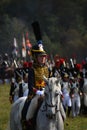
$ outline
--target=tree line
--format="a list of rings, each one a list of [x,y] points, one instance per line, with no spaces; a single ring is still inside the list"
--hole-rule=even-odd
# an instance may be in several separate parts
[[[53,55],[57,53],[62,56],[69,57],[76,54],[79,59],[86,57],[86,53],[87,45],[86,47],[87,39],[87,1],[85,0],[65,0],[67,1],[61,0],[46,0],[42,1],[38,0],[16,0],[18,1],[12,0],[1,0],[0,3],[0,52],[2,53],[6,52],[10,53],[10,48],[13,43],[13,38],[16,37],[18,41],[19,46],[21,46],[22,42],[22,35],[26,33],[27,32],[29,32],[29,38],[32,44],[35,44],[36,42],[32,29],[31,24],[33,21],[38,20],[40,24],[42,33],[43,41],[43,42],[45,49],[48,53],[52,53]]]

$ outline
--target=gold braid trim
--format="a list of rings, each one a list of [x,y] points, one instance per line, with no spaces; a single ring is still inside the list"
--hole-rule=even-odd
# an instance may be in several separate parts
[[[35,69],[34,67],[35,77],[35,87],[38,89],[45,87],[45,83],[43,79],[43,75],[47,77],[48,77],[48,68],[46,67],[36,67]]]

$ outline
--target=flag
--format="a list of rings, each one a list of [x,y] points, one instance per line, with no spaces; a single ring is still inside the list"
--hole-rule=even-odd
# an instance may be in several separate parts
[[[23,34],[22,43],[22,57],[25,58],[26,58],[26,47],[25,38]]]
[[[29,39],[28,36],[28,31],[26,34],[26,41],[25,39],[26,45],[26,50],[28,55],[30,55],[30,49],[32,48],[32,44],[31,44]]]
[[[18,46],[16,38],[14,38],[13,45],[12,53],[13,57],[14,58],[18,57]]]
[[[17,41],[15,37],[14,39],[14,43],[13,44],[15,48],[18,48]]]

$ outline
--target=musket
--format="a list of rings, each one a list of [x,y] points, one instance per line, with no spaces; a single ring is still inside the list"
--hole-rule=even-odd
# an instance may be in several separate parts
[[[74,68],[74,64],[72,58],[70,58],[70,60],[72,68]]]
[[[18,68],[18,66],[16,60],[13,61],[16,68]]]

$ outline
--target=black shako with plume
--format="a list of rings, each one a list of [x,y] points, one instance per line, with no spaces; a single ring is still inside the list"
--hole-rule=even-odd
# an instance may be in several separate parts
[[[34,33],[37,43],[37,44],[33,46],[31,52],[33,56],[33,54],[38,55],[36,54],[46,55],[46,53],[43,48],[42,36],[41,33],[40,26],[38,21],[36,21],[32,23],[32,25]]]

